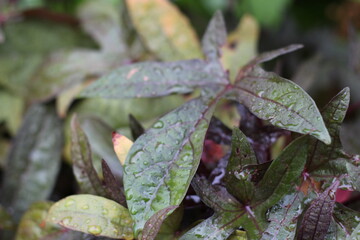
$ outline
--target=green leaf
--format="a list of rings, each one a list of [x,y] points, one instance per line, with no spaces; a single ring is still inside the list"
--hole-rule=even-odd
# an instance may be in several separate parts
[[[49,202],[37,202],[32,204],[22,217],[18,227],[15,240],[35,240],[42,239],[60,231],[59,227],[53,224],[47,223],[45,222],[47,215],[49,209],[53,203]]]
[[[20,126],[24,109],[24,103],[20,97],[16,96],[5,91],[0,91],[0,122],[4,121],[8,128],[12,134],[15,134],[18,129]]]
[[[311,203],[307,210],[305,211],[301,222],[297,231],[296,239],[298,240],[317,239],[321,240],[325,238],[331,223],[333,210],[335,203],[335,191],[339,185],[339,181],[335,181],[334,183],[323,192],[315,199]]]
[[[198,58],[202,58],[202,55],[199,42],[195,32],[192,28],[188,20],[170,1],[164,0],[152,0],[148,1],[140,0],[126,0],[127,5],[131,19],[138,33],[145,43],[149,50],[157,55],[162,60],[169,61]]]
[[[305,136],[303,136],[294,141],[283,150],[279,157],[274,160],[273,161],[262,179],[257,185],[255,192],[255,197],[253,201],[257,206],[261,218],[265,217],[264,215],[268,208],[279,202],[285,195],[290,194],[295,190],[294,186],[301,175],[305,164],[307,153],[307,140]]]
[[[63,135],[62,122],[56,114],[53,104],[37,104],[30,107],[14,141],[7,161],[4,176],[4,180],[1,197],[1,202],[5,208],[11,208],[14,219],[18,221],[23,213],[29,206],[33,202],[46,199],[52,191],[58,173],[63,142]]]
[[[9,213],[8,215],[8,213],[0,204],[0,231],[6,229],[11,229],[13,226],[12,218],[11,217]]]
[[[159,232],[162,225],[162,224],[169,214],[179,207],[180,206],[170,206],[168,207],[163,209],[154,214],[145,224],[142,235],[142,240],[154,240]]]
[[[250,144],[247,140],[247,138],[238,128],[234,128],[232,138],[231,154],[226,169],[225,177],[226,187],[229,192],[234,196],[238,198],[241,202],[245,204],[249,203],[253,196],[255,187],[253,182],[251,180],[251,172],[244,169],[244,166],[251,164],[257,164],[257,160],[254,152]]]
[[[260,118],[268,121],[275,126],[292,131],[312,135],[327,144],[331,142],[330,136],[327,130],[320,113],[315,103],[308,94],[294,83],[278,76],[274,73],[266,72],[259,67],[254,67],[241,75],[241,81],[235,82],[234,89],[230,95],[234,99],[245,105],[253,114]]]
[[[118,98],[131,98],[164,96],[174,93],[188,93],[193,91],[197,87],[203,87],[212,84],[223,84],[227,81],[220,77],[219,73],[207,72],[211,70],[203,60],[189,60],[187,61],[182,61],[166,63],[148,62],[138,63],[121,67],[104,76],[93,83],[82,92],[80,96],[89,97]]]
[[[183,215],[184,215],[184,207],[180,205],[177,209],[172,212],[163,222],[157,235],[155,239],[158,240],[172,240],[177,237],[178,233],[178,229],[181,227]]]
[[[227,239],[236,229],[240,227],[242,221],[245,219],[249,221],[241,204],[232,196],[228,193],[224,187],[211,185],[205,178],[195,176],[192,182],[192,185],[197,194],[205,204],[215,211],[214,215],[199,224],[184,234],[179,240],[205,239],[209,240],[212,239]]]
[[[240,69],[257,55],[257,45],[259,34],[259,27],[257,22],[252,16],[248,15],[244,15],[241,19],[237,27],[234,32],[230,34],[225,45],[222,47],[222,51],[221,62],[225,69],[229,70],[230,78],[231,81],[234,81],[237,74]]]
[[[94,0],[83,1],[83,2],[78,8],[77,14],[81,21],[83,29],[93,37],[97,41],[100,46],[102,52],[110,54],[121,54],[126,52],[126,46],[124,40],[124,27],[121,20],[120,9],[124,8],[122,1],[103,1],[101,2]]]
[[[144,227],[146,221],[155,213],[167,207],[180,204],[185,195],[191,180],[198,166],[202,152],[204,138],[216,103],[216,99],[205,100],[201,98],[197,98],[188,102],[159,119],[154,125],[135,141],[131,148],[125,163],[124,172],[124,185],[126,197],[130,212],[135,222],[134,228],[136,237]]]
[[[227,36],[225,24],[221,11],[217,11],[212,18],[207,28],[202,40],[202,48],[207,60],[210,61],[217,61],[221,57],[221,53],[220,49],[226,42],[226,38]]]
[[[326,105],[322,111],[322,115],[325,123],[332,139],[331,145],[326,145],[323,143],[314,139],[309,139],[308,159],[305,167],[307,172],[309,172],[318,177],[322,175],[331,175],[335,176],[346,173],[346,161],[344,161],[345,156],[342,152],[342,146],[339,134],[341,124],[345,117],[350,99],[350,92],[349,88],[345,88],[340,92]]]
[[[295,193],[290,195],[285,196],[279,203],[272,207],[268,214],[268,219],[270,223],[266,230],[261,234],[261,240],[286,239],[294,239],[297,223],[298,218],[302,212],[303,208],[302,203],[304,196],[300,193]]]
[[[73,171],[82,193],[96,194],[102,196],[106,196],[106,193],[104,189],[96,171],[94,168],[91,155],[91,151],[88,140],[85,134],[81,128],[76,115],[72,119],[71,125],[72,129],[72,153]]]
[[[351,236],[350,236],[345,240],[357,240],[360,236],[360,225],[359,223],[352,233]]]
[[[73,195],[56,202],[50,209],[48,213],[47,220],[51,222],[59,224],[67,228],[98,236],[105,236],[120,239],[133,239],[132,228],[132,221],[127,209],[115,202],[102,197],[84,194],[85,195]]]
[[[333,217],[337,223],[341,225],[348,234],[351,234],[360,222],[360,212],[356,211],[345,206],[339,203],[336,203],[334,208]]]

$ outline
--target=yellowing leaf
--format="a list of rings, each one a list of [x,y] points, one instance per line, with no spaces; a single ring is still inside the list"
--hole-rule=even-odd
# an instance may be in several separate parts
[[[225,69],[230,70],[230,78],[233,82],[240,68],[250,61],[253,58],[257,55],[257,45],[259,34],[259,27],[257,22],[252,16],[248,15],[244,15],[241,20],[235,31],[229,35],[226,45],[222,49],[222,54],[221,61]]]
[[[132,21],[136,29],[150,51],[156,54],[161,60],[170,61],[197,58],[202,58],[202,54],[199,42],[197,37],[187,18],[172,4],[166,0],[127,0],[127,4]]]
[[[85,194],[80,195],[73,195],[56,202],[50,209],[48,213],[47,220],[51,222],[59,224],[70,229],[94,235],[103,236],[119,239],[127,239],[125,240],[133,239],[132,227],[133,223],[129,213],[127,209],[119,204],[111,200],[93,195]]]
[[[133,143],[132,141],[123,135],[115,132],[114,131],[112,139],[114,147],[115,152],[121,164],[124,165],[126,157]]]

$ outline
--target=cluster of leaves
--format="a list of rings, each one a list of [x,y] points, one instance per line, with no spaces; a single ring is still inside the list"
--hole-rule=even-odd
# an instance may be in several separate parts
[[[37,56],[36,66],[28,68],[34,78],[24,74],[17,75],[15,81],[0,77],[0,82],[18,100],[19,106],[35,99],[48,101],[30,107],[9,153],[2,189],[0,215],[0,229],[11,229],[14,222],[19,224],[15,239],[135,239],[356,239],[360,231],[360,213],[335,202],[335,193],[339,188],[359,192],[359,156],[346,153],[341,144],[339,130],[347,111],[350,99],[349,88],[342,89],[320,112],[310,96],[297,84],[265,70],[259,65],[279,56],[300,49],[302,45],[292,45],[256,56],[257,26],[251,16],[245,16],[234,33],[227,38],[223,16],[218,12],[214,15],[205,33],[200,47],[195,34],[185,17],[170,3],[164,0],[129,0],[125,6],[116,1],[103,2],[86,1],[79,11],[79,17],[84,28],[101,48],[54,52],[48,49]],[[71,195],[55,203],[34,201],[47,199],[56,181],[64,139],[66,156],[71,160],[74,174],[81,194]],[[186,201],[195,194],[207,207],[210,213],[199,223],[186,221]],[[206,153],[204,142],[222,146],[224,150],[216,167],[209,175],[200,164]],[[119,133],[113,133],[113,143],[109,142],[111,131],[122,126],[131,110],[137,117],[130,116],[130,129],[134,142]],[[218,107],[225,105],[233,106],[242,119],[227,119]],[[156,120],[147,130],[137,120],[149,120],[170,110],[175,109]],[[59,117],[66,117],[65,126],[71,121],[71,134],[64,135],[64,123]],[[130,19],[141,41],[133,39],[134,32],[125,23]],[[9,56],[24,54],[17,46],[11,46],[16,50],[8,51]],[[120,19],[115,7],[123,9],[129,19]],[[69,108],[79,92],[83,102]],[[269,150],[275,144],[281,145],[275,157]],[[102,110],[95,112],[102,120],[88,115],[100,106]],[[50,83],[38,93],[36,84]],[[9,112],[5,119],[10,126],[13,112]],[[14,84],[20,82],[32,89],[19,88]],[[135,60],[155,60],[163,62],[149,61],[127,64]],[[14,70],[9,66],[3,73],[10,75]],[[93,97],[122,99],[116,100],[102,100]],[[223,124],[236,125],[232,130]],[[152,98],[146,100],[125,98]],[[297,133],[290,136],[289,131]],[[169,95],[166,99],[157,99]],[[25,56],[34,57],[33,53]]]

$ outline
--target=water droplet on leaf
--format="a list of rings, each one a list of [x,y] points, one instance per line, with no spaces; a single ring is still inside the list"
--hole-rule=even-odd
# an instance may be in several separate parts
[[[98,235],[102,232],[102,228],[98,225],[92,225],[88,226],[88,229],[87,229],[89,233],[94,235]]]

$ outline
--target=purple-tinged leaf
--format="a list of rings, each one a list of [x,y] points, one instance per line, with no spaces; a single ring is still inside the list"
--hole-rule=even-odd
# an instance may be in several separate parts
[[[101,196],[106,196],[106,193],[103,187],[100,179],[93,165],[90,146],[88,140],[79,123],[76,115],[75,114],[71,121],[72,137],[72,147],[71,151],[73,166],[73,171],[82,193],[95,194]]]
[[[130,212],[135,223],[134,227],[136,236],[141,232],[147,220],[155,213],[167,207],[174,205],[179,205],[184,197],[197,168],[201,157],[205,135],[218,99],[211,99],[197,98],[188,102],[159,119],[155,124],[136,140],[132,146],[125,162],[124,171],[124,184],[126,197]]]
[[[334,209],[333,216],[335,220],[338,224],[342,226],[342,227],[346,232],[346,233],[350,235],[354,230],[360,222],[360,212],[356,211],[345,206],[339,203],[336,203]]]
[[[154,240],[156,237],[162,225],[162,224],[169,214],[179,207],[180,206],[170,206],[168,207],[163,209],[154,214],[145,224],[142,235],[142,240]]]
[[[25,116],[23,123],[16,136],[9,154],[6,165],[3,179],[4,179],[0,198],[1,202],[6,209],[11,209],[11,213],[16,223],[33,202],[44,200],[48,197],[52,190],[55,183],[60,164],[63,141],[63,135],[62,122],[57,115],[53,104],[37,104],[30,107]]]
[[[202,60],[189,60],[183,61],[165,63],[155,62],[143,62],[121,67],[116,70],[109,73],[93,83],[84,90],[80,95],[84,97],[122,98],[129,98],[152,97],[163,96],[175,93],[191,93],[195,88],[207,86],[213,84],[226,84],[226,79],[218,75],[219,73],[213,71],[213,67]]]
[[[284,195],[290,194],[296,190],[295,185],[303,170],[305,164],[307,151],[307,138],[304,136],[297,139],[284,149],[278,158],[273,161],[260,182],[259,182],[255,191],[255,197],[253,201],[257,206],[261,214],[263,214],[272,206],[282,199]]]
[[[227,36],[225,23],[221,11],[217,11],[212,18],[203,37],[202,42],[202,48],[207,60],[210,61],[217,61],[221,56],[221,48],[224,44],[225,46]]]
[[[225,176],[226,188],[232,195],[238,198],[240,202],[246,204],[250,202],[253,197],[255,188],[254,184],[251,180],[252,176],[251,172],[243,167],[250,164],[257,164],[257,160],[255,154],[248,141],[246,136],[237,128],[234,128],[232,138],[232,148],[231,153],[226,170]]]
[[[346,173],[346,161],[344,161],[345,155],[341,152],[342,146],[341,141],[339,136],[340,126],[344,119],[346,114],[350,99],[350,92],[349,88],[345,88],[340,92],[326,105],[322,111],[322,115],[325,123],[332,139],[331,145],[327,145],[315,139],[309,139],[308,159],[305,167],[306,171],[317,176],[326,175],[334,176]]]
[[[245,105],[253,114],[262,119],[268,121],[272,124],[280,128],[300,133],[312,135],[327,144],[331,144],[331,139],[320,113],[311,97],[297,85],[290,81],[280,77],[274,73],[267,72],[259,67],[254,67],[243,76],[241,80],[234,85],[233,91],[229,93],[229,97]]]
[[[134,140],[135,140],[141,135],[145,132],[145,130],[144,128],[138,120],[131,114],[129,116],[129,125],[133,139]]]
[[[202,222],[184,234],[179,240],[206,239],[208,240],[213,239],[225,239],[231,235],[240,225],[240,221],[246,216],[245,212],[242,208],[242,206],[233,196],[228,193],[224,187],[218,185],[216,186],[211,185],[204,177],[195,176],[192,182],[192,185],[197,194],[205,204],[214,210],[215,214]]]
[[[285,196],[279,203],[272,207],[268,214],[269,215],[268,219],[270,223],[266,230],[261,234],[261,240],[268,240],[289,239],[293,239],[295,235],[295,232],[298,218],[302,212],[303,208],[302,203],[304,196],[300,193],[296,193],[289,195]]]
[[[107,194],[108,197],[113,200],[117,202],[123,206],[126,206],[126,203],[125,196],[122,189],[121,183],[116,179],[108,165],[105,160],[102,160],[102,167],[103,175],[104,189]]]
[[[314,239],[319,240],[323,240],[328,232],[331,223],[332,217],[333,212],[335,204],[335,191],[339,185],[339,181],[337,180],[314,200],[313,200],[308,208],[305,212],[301,222],[297,231],[296,240],[312,240]]]

